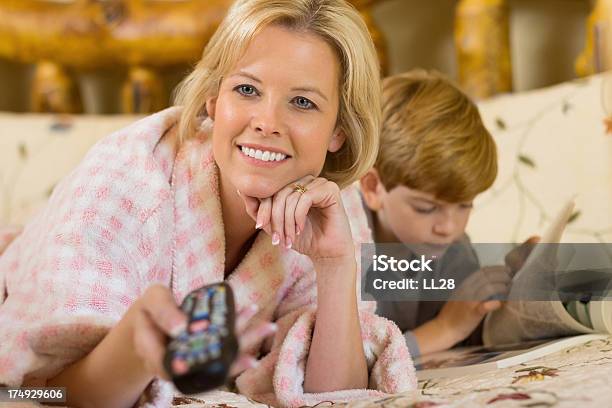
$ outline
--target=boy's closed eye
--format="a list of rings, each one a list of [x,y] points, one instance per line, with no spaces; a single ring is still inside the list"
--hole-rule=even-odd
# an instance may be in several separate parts
[[[412,208],[418,213],[423,214],[431,214],[441,207],[436,204],[427,205],[419,204],[411,204]],[[459,209],[464,210],[469,210],[473,208],[473,202],[467,202],[458,204]]]
[[[408,203],[412,208],[416,212],[422,214],[430,214],[434,212],[440,206],[434,201],[423,198],[417,197],[411,197],[408,199]]]
[[[425,214],[429,214],[433,213],[436,209],[437,208],[436,206],[426,207],[412,205],[413,209],[418,213]]]

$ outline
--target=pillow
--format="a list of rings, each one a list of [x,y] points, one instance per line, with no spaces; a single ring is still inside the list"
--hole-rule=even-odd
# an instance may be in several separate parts
[[[479,108],[485,124],[492,134],[498,146],[499,168],[498,176],[492,188],[477,197],[467,230],[473,242],[521,242],[533,234],[540,236],[556,213],[571,196],[576,195],[576,208],[564,235],[563,242],[612,242],[612,123],[604,106],[608,101],[612,101],[612,75],[595,76],[535,91],[502,96],[480,103]]]
[[[100,116],[87,115],[79,116],[60,116],[40,114],[22,114],[0,113],[0,137],[2,148],[0,152],[0,225],[23,225],[31,218],[33,214],[45,204],[55,185],[77,165],[91,146],[98,140],[106,135],[127,125],[141,117],[130,115]]]

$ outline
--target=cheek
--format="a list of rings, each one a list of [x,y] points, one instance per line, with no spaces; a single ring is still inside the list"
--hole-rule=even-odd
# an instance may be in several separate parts
[[[223,134],[228,130],[243,124],[247,117],[244,109],[240,109],[236,104],[226,100],[220,100],[215,111],[215,117],[214,124],[216,132]]]
[[[415,244],[428,242],[429,232],[432,228],[432,224],[431,217],[415,212],[410,206],[402,205],[397,206],[388,206],[388,216],[391,222],[394,227],[395,233],[400,240],[407,243],[413,243]]]
[[[471,212],[471,210],[466,211],[462,212],[458,218],[458,224],[461,228],[458,229],[462,232],[458,235],[463,235],[463,233],[468,223]]]
[[[301,153],[302,158],[308,160],[302,160],[301,163],[310,170],[315,171],[320,171],[324,165],[331,136],[331,132],[328,127],[305,124],[303,127],[297,124],[291,128],[292,142],[297,152]]]

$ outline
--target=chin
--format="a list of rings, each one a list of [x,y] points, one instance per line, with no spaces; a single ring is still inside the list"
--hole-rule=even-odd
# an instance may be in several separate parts
[[[284,186],[278,186],[277,183],[264,182],[260,181],[255,182],[251,180],[246,180],[238,184],[237,182],[239,191],[247,196],[262,199],[267,198],[272,196]]]
[[[416,244],[403,244],[412,250],[415,253],[419,255],[424,255],[428,257],[434,257],[441,258],[445,253],[449,245],[442,245],[423,243]]]

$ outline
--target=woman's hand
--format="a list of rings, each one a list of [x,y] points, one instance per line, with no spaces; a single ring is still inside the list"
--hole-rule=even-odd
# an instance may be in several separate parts
[[[169,377],[163,365],[163,360],[169,338],[177,336],[187,327],[187,317],[176,304],[169,288],[162,285],[153,285],[147,289],[143,296],[134,303],[126,315],[132,322],[132,334],[134,351],[140,358],[145,369],[152,375],[168,380]],[[240,350],[249,350],[260,340],[267,337],[276,331],[276,324],[265,322],[246,329],[251,319],[258,311],[257,306],[251,305],[238,312],[236,323],[236,336],[240,345]],[[230,369],[230,376],[235,377],[248,368],[254,367],[258,364],[254,357],[241,352],[239,356]]]
[[[320,177],[307,176],[286,186],[271,197],[263,199],[249,197],[239,193],[245,204],[247,213],[256,221],[256,227],[261,228],[271,236],[273,245],[281,245],[295,250],[310,257],[315,262],[332,262],[339,260],[354,259],[354,250],[349,222],[341,198],[340,189],[335,183]]]

